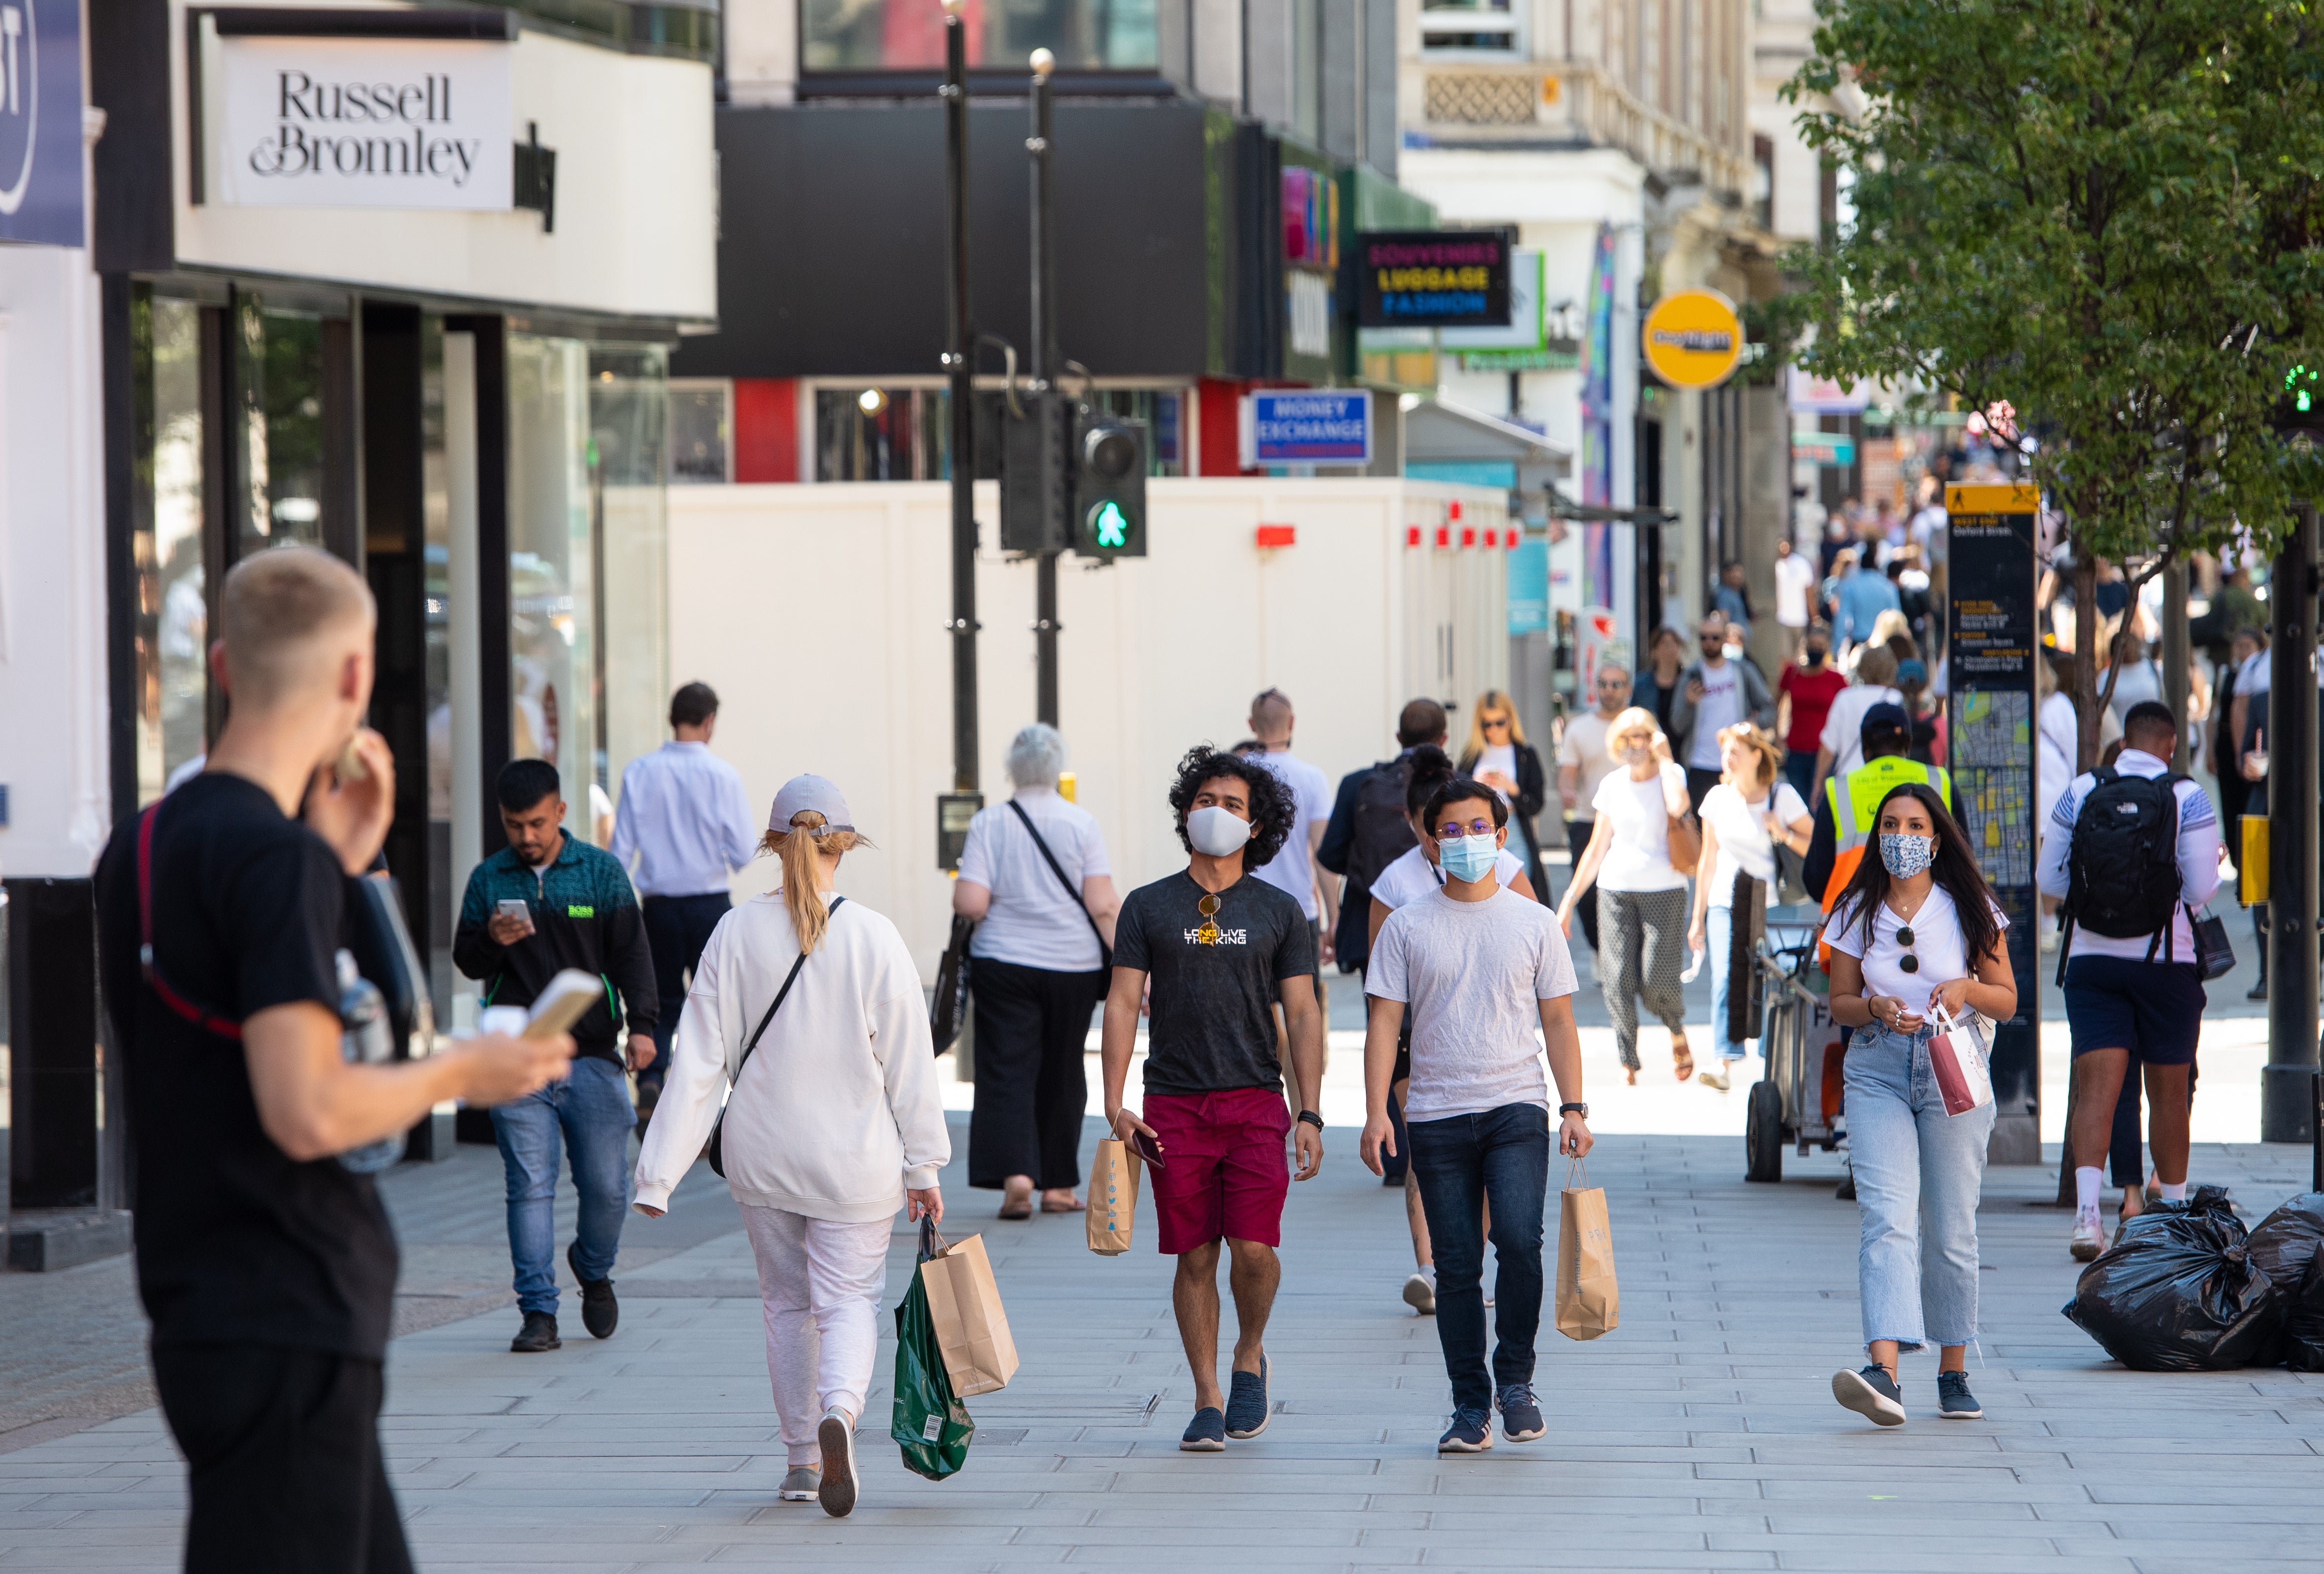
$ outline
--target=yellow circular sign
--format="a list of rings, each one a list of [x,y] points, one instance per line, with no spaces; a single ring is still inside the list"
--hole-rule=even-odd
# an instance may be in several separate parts
[[[1700,390],[1715,387],[1725,381],[1741,359],[1745,333],[1733,304],[1722,294],[1711,289],[1690,289],[1665,295],[1649,311],[1642,330],[1642,350],[1649,365],[1666,384],[1681,389]]]

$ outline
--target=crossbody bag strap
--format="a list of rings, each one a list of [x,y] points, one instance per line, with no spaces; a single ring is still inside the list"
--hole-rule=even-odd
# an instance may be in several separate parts
[[[145,984],[170,1010],[188,1022],[217,1035],[239,1042],[244,1034],[239,1023],[206,1011],[171,988],[155,967],[152,893],[152,848],[160,801],[144,810],[138,825],[136,852],[136,878],[139,914],[141,974]]]
[[[1081,893],[1077,891],[1034,825],[1029,816],[1014,799],[1008,801],[1008,807],[1015,812],[1059,883],[1082,911],[1101,947],[1102,958],[1110,960],[1111,951]]]
[[[737,1065],[734,1081],[738,1084],[740,1076],[751,1055],[795,983],[809,954],[803,949],[789,970],[782,986],[761,1017],[747,1043]],[[847,899],[841,896],[835,899],[827,912],[833,914]]]

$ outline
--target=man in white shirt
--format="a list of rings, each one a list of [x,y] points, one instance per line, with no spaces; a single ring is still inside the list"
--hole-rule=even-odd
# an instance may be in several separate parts
[[[1564,814],[1572,866],[1577,868],[1595,829],[1594,798],[1600,783],[1616,766],[1605,745],[1609,725],[1628,705],[1631,691],[1631,673],[1619,665],[1601,664],[1596,673],[1595,708],[1566,718],[1557,756],[1559,793]],[[1595,891],[1585,893],[1577,911],[1593,956],[1599,948]]]
[[[1784,632],[1785,661],[1796,661],[1810,619],[1812,597],[1818,579],[1816,565],[1794,549],[1790,538],[1778,538],[1775,567],[1776,621]]]
[[[730,908],[729,875],[750,863],[757,854],[758,834],[741,775],[733,765],[709,752],[720,703],[715,692],[706,683],[689,681],[673,694],[669,713],[674,739],[626,766],[609,850],[631,876],[640,896],[642,922],[653,959],[658,999],[668,1004],[655,1027],[656,1058],[637,1078],[641,1119],[650,1119],[666,1075],[687,981],[715,927]]]
[[[1333,786],[1323,772],[1290,752],[1296,720],[1291,700],[1278,690],[1271,688],[1254,698],[1248,719],[1250,736],[1261,744],[1264,751],[1255,757],[1291,792],[1297,816],[1294,829],[1274,858],[1253,873],[1298,900],[1315,938],[1319,996],[1323,989],[1323,967],[1333,959],[1332,937],[1338,921],[1340,877],[1323,868],[1315,858],[1333,810]]]
[[[2172,778],[2169,762],[2179,730],[2170,708],[2150,700],[2133,707],[2125,719],[2124,748],[2112,770],[2080,773],[2059,801],[2040,859],[2036,883],[2043,893],[2068,898],[2071,930],[2063,984],[2077,1072],[2068,1132],[2075,1164],[2077,1214],[2070,1244],[2074,1258],[2089,1262],[2104,1246],[2099,1202],[2117,1097],[2130,1064],[2142,1062],[2150,1107],[2149,1143],[2165,1200],[2184,1199],[2189,1151],[2190,1076],[2206,1003],[2190,915],[2209,902],[2219,884],[2220,835],[2216,810],[2201,786],[2184,777]],[[2141,825],[2173,847],[2174,863],[2156,868],[2144,855]],[[2121,914],[2152,910],[2155,927],[2147,932],[2118,932]],[[2098,819],[2083,824],[2094,796]]]
[[[1726,657],[1726,616],[1714,611],[1701,621],[1698,635],[1700,659],[1683,671],[1680,693],[1674,701],[1669,731],[1677,762],[1685,767],[1692,806],[1698,813],[1703,798],[1720,782],[1722,768],[1718,734],[1723,728],[1748,719],[1764,729],[1773,729],[1776,708],[1763,677],[1754,668]]]

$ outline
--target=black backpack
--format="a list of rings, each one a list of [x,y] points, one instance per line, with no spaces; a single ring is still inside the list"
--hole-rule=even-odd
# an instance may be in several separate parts
[[[2174,784],[2186,778],[2174,774],[2148,778],[2125,775],[2108,766],[2094,771],[2095,785],[2076,816],[2069,855],[2070,891],[2065,906],[2068,922],[2113,939],[2154,936],[2154,944],[2165,946],[2181,889],[2175,852],[2181,816]]]
[[[1418,842],[1406,814],[1406,798],[1410,777],[1409,756],[1377,765],[1360,784],[1351,809],[1351,842],[1345,875],[1350,885],[1369,890],[1388,865]]]

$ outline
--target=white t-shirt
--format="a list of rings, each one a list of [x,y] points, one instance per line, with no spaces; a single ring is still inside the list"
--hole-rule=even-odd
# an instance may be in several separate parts
[[[1594,817],[1593,798],[1601,781],[1617,767],[1605,745],[1610,719],[1592,711],[1567,717],[1557,757],[1559,768],[1577,768],[1577,807],[1565,814],[1566,819],[1589,823]]]
[[[1313,921],[1319,914],[1310,856],[1310,826],[1329,818],[1333,804],[1330,782],[1321,770],[1284,750],[1252,755],[1291,792],[1297,814],[1292,831],[1272,861],[1254,871],[1259,879],[1286,892],[1300,903],[1305,916]]]
[[[1872,940],[1868,947],[1853,901],[1835,909],[1822,934],[1833,949],[1860,958],[1867,995],[1886,995],[1904,1000],[1907,1009],[1925,1014],[1931,993],[1937,985],[1969,976],[1966,948],[1953,900],[1941,885],[1932,884],[1928,895],[1909,921],[1901,919],[1884,903],[1874,916]],[[1907,949],[1896,940],[1899,926],[1912,929],[1914,941],[1910,949],[1919,963],[1918,970],[1907,973],[1898,964]],[[2009,921],[1997,907],[1992,909],[1997,925],[2006,931]]]
[[[1819,578],[1816,566],[1808,557],[1796,550],[1776,559],[1775,565],[1777,623],[1783,627],[1802,628],[1809,623],[1810,597]]]
[[[2115,681],[2115,690],[2108,707],[2118,720],[2126,717],[2131,706],[2149,700],[2160,700],[2162,696],[2162,677],[2159,665],[2151,659],[2123,664]],[[2103,690],[2105,680],[2101,673],[2098,686]]]
[[[1383,925],[1368,963],[1366,994],[1406,1004],[1411,1018],[1411,1079],[1404,1106],[1407,1120],[1439,1119],[1527,1103],[1550,1107],[1542,1064],[1538,1001],[1574,995],[1577,980],[1565,941],[1552,910],[1504,890],[1481,902],[1461,902],[1437,890],[1397,910]]]
[[[2239,667],[2236,686],[2236,696],[2255,696],[2268,693],[2272,686],[2272,652],[2264,650],[2255,653]],[[2318,682],[2319,690],[2324,690],[2324,663],[2319,663]]]
[[[1480,780],[1489,772],[1501,774],[1515,782],[1517,769],[1514,745],[1505,744],[1485,747],[1480,753],[1469,774]],[[1512,801],[1508,794],[1496,788],[1496,792],[1505,803]]]
[[[1831,750],[1835,756],[1834,773],[1844,775],[1864,763],[1859,734],[1865,714],[1877,703],[1902,704],[1902,693],[1895,689],[1853,683],[1835,697],[1819,740],[1821,748]]]
[[[1715,666],[1704,663],[1696,671],[1704,690],[1697,703],[1687,764],[1696,769],[1719,770],[1721,765],[1721,748],[1717,733],[1742,720],[1745,713],[1743,682],[1739,662],[1729,659]]]
[[[1684,793],[1684,775],[1674,764],[1642,782],[1632,779],[1627,769],[1607,775],[1591,801],[1599,817],[1613,821],[1614,838],[1596,879],[1599,888],[1614,891],[1649,892],[1684,888],[1686,879],[1670,864],[1668,853],[1668,815],[1665,782],[1674,782],[1682,799]]]
[[[1101,948],[1079,895],[1084,880],[1111,874],[1100,830],[1093,816],[1047,788],[1025,788],[1014,794],[1074,886],[1070,894],[1007,802],[989,806],[973,818],[961,856],[959,877],[983,885],[991,892],[991,903],[971,942],[971,956],[1048,970],[1086,972],[1102,966]]]
[[[1739,789],[1723,782],[1707,793],[1699,813],[1705,826],[1715,832],[1719,855],[1712,874],[1708,905],[1714,908],[1731,908],[1734,879],[1738,871],[1772,885],[1776,871],[1774,844],[1764,825],[1769,800],[1746,801]],[[1779,779],[1774,789],[1774,810],[1782,824],[1791,826],[1809,812],[1791,784]]]
[[[1370,888],[1370,895],[1392,912],[1442,888],[1442,871],[1426,859],[1424,848],[1416,845],[1390,863]],[[1524,861],[1505,846],[1495,859],[1495,878],[1503,888],[1508,889],[1515,878],[1526,872]]]

